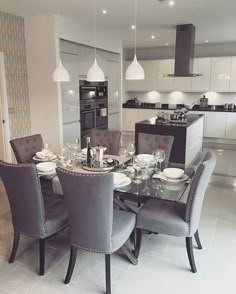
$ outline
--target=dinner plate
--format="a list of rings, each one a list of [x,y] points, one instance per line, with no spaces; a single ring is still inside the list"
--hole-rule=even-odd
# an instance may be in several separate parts
[[[139,162],[143,161],[146,162],[150,162],[154,160],[154,156],[150,154],[141,154],[137,155],[136,161]]]
[[[48,173],[52,171],[55,171],[56,165],[55,163],[51,162],[44,162],[37,164],[36,167],[39,172]]]
[[[132,182],[130,178],[128,177],[126,177],[126,180],[119,185],[114,185],[115,188],[123,187],[128,185]]]
[[[177,183],[182,182],[188,180],[189,177],[185,174],[183,174],[180,178],[176,179],[172,179],[168,178],[163,174],[165,173],[161,173],[157,174],[154,174],[153,177],[154,178],[160,179],[168,182]]]
[[[57,159],[57,155],[54,155],[53,153],[53,155],[47,158],[40,158],[35,155],[33,158],[33,160],[40,162],[46,162]]]
[[[125,174],[116,172],[113,172],[114,184],[115,186],[120,185],[127,180],[127,176]]]

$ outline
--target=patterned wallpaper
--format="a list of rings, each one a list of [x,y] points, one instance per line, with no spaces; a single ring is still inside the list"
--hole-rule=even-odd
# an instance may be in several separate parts
[[[14,15],[0,11],[0,52],[4,53],[7,90],[10,122],[10,133],[11,138],[23,137],[30,134],[30,112],[29,108],[28,85],[27,70],[26,55],[25,44],[24,23],[24,19]]]

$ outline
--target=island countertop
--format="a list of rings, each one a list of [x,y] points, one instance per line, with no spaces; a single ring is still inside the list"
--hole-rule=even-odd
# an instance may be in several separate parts
[[[204,116],[201,114],[189,114],[187,117],[187,118],[186,122],[173,121],[169,121],[164,123],[158,122],[156,122],[156,117],[153,117],[149,119],[142,121],[136,123],[136,124],[149,125],[155,125],[167,128],[172,127],[176,127],[187,128],[189,127],[200,119],[200,118]]]

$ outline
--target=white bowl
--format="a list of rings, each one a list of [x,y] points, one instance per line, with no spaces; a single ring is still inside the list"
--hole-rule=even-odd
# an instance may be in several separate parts
[[[176,179],[180,178],[184,173],[184,170],[177,168],[167,168],[163,170],[164,175],[168,178],[172,179]]]
[[[139,154],[138,156],[137,154],[137,159],[139,162],[144,161],[145,162],[149,162],[153,160],[154,160],[154,156],[149,154]]]
[[[119,185],[126,181],[127,177],[126,175],[121,173],[113,172],[114,181],[114,185]]]
[[[56,166],[57,165],[53,162],[44,162],[37,164],[36,167],[38,171],[43,172],[49,172],[55,170]]]

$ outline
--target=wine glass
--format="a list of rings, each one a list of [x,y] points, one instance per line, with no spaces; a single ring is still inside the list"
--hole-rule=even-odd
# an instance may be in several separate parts
[[[124,169],[125,167],[124,161],[125,157],[127,154],[127,149],[122,146],[121,146],[119,150],[119,155],[120,155],[122,159],[122,163],[120,167],[122,168],[120,169]]]
[[[129,143],[131,144],[128,144],[127,149],[128,155],[131,156],[132,165],[134,165],[134,157],[133,157],[135,153],[136,149],[134,144],[133,143]]]
[[[161,172],[161,164],[165,159],[165,150],[161,149],[158,149],[153,152],[153,154],[155,159],[159,164],[160,170]]]

